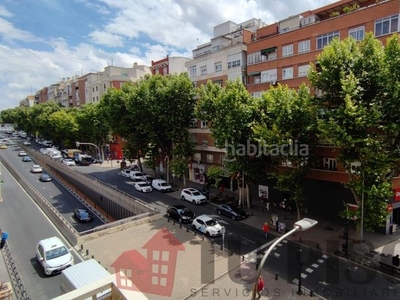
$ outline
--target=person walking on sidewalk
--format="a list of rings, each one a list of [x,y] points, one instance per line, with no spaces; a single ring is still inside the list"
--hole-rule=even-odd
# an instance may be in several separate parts
[[[268,233],[270,230],[270,228],[268,222],[266,221],[263,226],[263,231],[266,239],[267,237],[268,239]]]
[[[259,299],[261,296],[261,294],[264,288],[264,281],[261,275],[258,279],[257,286],[257,294]]]
[[[0,249],[4,249],[3,248],[8,238],[8,233],[4,231],[1,236]]]

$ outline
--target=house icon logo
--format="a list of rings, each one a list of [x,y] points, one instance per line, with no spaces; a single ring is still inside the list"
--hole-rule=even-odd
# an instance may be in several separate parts
[[[129,290],[138,290],[144,293],[171,297],[173,288],[178,251],[184,251],[185,249],[181,242],[167,229],[163,228],[158,231],[142,248],[147,253],[146,257],[136,250],[129,250],[122,253],[111,266],[115,269],[117,284],[119,288]],[[127,284],[130,282],[134,284]]]

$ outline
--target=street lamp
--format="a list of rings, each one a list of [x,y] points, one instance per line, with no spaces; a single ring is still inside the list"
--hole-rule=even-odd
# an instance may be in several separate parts
[[[77,148],[81,145],[90,145],[96,147],[96,148],[98,152],[98,159],[101,159],[101,155],[99,147],[95,144],[91,143],[88,143],[76,142],[76,146]]]
[[[318,221],[307,218],[303,218],[303,219],[296,222],[293,229],[283,235],[274,242],[268,249],[265,253],[258,267],[254,284],[252,296],[252,300],[256,300],[257,285],[258,279],[261,275],[262,269],[271,251],[284,239],[289,236],[293,233],[297,231],[305,231],[311,228],[316,225]]]
[[[365,242],[364,241],[364,192],[365,186],[364,188],[365,183],[365,179],[364,172],[363,173],[362,191],[361,200],[361,216],[360,233],[361,243]]]

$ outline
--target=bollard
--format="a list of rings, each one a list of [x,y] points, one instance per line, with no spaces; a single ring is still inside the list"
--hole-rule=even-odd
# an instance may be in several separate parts
[[[93,258],[91,259],[94,259],[94,255],[90,256]]]
[[[302,242],[302,238],[300,236],[299,241],[301,244]]]
[[[90,250],[86,249],[86,255],[89,255],[89,251]]]
[[[187,226],[186,231],[187,232],[189,232],[189,228]]]
[[[182,224],[180,224],[180,228],[182,228]]]
[[[233,256],[233,250],[230,250],[230,255]]]
[[[170,222],[170,218],[167,218],[167,221]]]
[[[80,249],[81,247],[81,251],[83,251],[83,245],[82,243]]]
[[[313,290],[310,290],[310,297],[313,297],[314,295],[314,294]]]
[[[275,280],[278,280],[278,274],[276,272],[275,276]]]
[[[201,237],[204,242],[204,235],[201,236],[203,237]]]
[[[222,243],[220,249],[223,250],[223,246]]]
[[[241,261],[244,261],[244,256],[242,256],[241,259]]]

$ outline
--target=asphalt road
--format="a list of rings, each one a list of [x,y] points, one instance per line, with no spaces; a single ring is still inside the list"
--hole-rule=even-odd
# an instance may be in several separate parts
[[[58,236],[63,239],[67,246],[68,243],[37,206],[35,203],[4,167],[2,169],[2,180],[5,182],[1,185],[3,202],[0,203],[0,222],[4,230],[8,231],[9,235],[8,243],[11,250],[14,261],[16,264],[25,287],[32,299],[52,299],[60,294],[60,287],[59,276],[46,277],[40,265],[36,261],[35,252],[38,241],[42,239],[54,236]],[[74,252],[75,264],[82,259]],[[1,150],[1,156],[4,152],[8,150]]]

